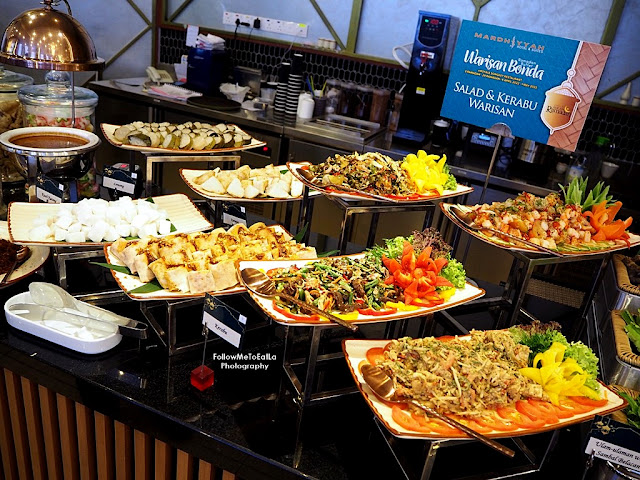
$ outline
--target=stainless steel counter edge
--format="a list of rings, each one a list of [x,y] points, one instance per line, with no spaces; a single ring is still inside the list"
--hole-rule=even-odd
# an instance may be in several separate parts
[[[221,122],[234,123],[241,127],[245,127],[257,129],[267,132],[283,135],[284,129],[282,125],[274,121],[270,112],[252,112],[242,109],[235,111],[224,111],[214,110],[190,104],[185,101],[174,100],[149,94],[143,91],[141,86],[131,86],[116,80],[102,80],[90,82],[89,87],[98,94],[115,95],[149,104],[151,106],[191,113],[205,117],[212,117]],[[132,119],[132,121],[141,119]]]

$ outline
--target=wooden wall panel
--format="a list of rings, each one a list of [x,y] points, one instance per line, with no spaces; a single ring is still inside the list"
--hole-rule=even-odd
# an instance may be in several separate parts
[[[94,480],[97,474],[96,469],[96,448],[95,431],[93,411],[81,404],[76,402],[75,407],[78,448],[80,476],[82,480]]]
[[[194,466],[193,457],[189,454],[179,449],[177,450],[176,473],[176,480],[193,480],[194,474]]]
[[[10,411],[3,369],[0,373],[0,426],[4,427],[0,430],[0,458],[2,461],[2,467],[3,474],[6,479],[14,479],[18,477],[18,470],[12,432]]]
[[[29,480],[33,478],[47,480],[183,480],[240,480],[235,474],[217,469],[211,464],[102,414],[5,369],[1,369],[0,377],[0,480]]]
[[[62,460],[60,440],[59,422],[58,420],[56,396],[54,392],[42,386],[38,386],[42,425],[43,429],[43,436],[47,465],[47,475],[50,480],[62,480],[63,476]]]
[[[56,394],[60,433],[63,470],[65,480],[80,480],[80,468],[78,458],[78,450],[77,429],[75,417],[75,403],[70,399],[59,394]]]
[[[198,480],[214,480],[215,476],[215,470],[210,463],[203,460],[199,460],[198,469]]]
[[[133,480],[133,449],[132,430],[129,426],[115,420],[115,456],[116,478],[119,480]]]
[[[48,478],[45,451],[43,430],[37,385],[24,377],[20,377],[23,397],[25,414],[29,444],[31,463],[34,479],[39,480],[47,480]]]
[[[13,439],[18,469],[18,475],[21,480],[29,480],[33,478],[29,450],[28,437],[23,398],[21,387],[20,377],[11,371],[4,369],[5,382],[8,399],[11,421],[11,425],[13,432]]]
[[[94,412],[96,443],[96,456],[98,480],[115,480],[114,428],[114,424],[112,419],[98,412]]]
[[[155,453],[154,457],[155,463],[155,480],[169,480],[172,478],[173,470],[173,449],[168,444],[157,439],[155,439]]]
[[[138,430],[134,430],[134,444],[135,480],[151,480],[153,476],[153,444],[150,436]]]

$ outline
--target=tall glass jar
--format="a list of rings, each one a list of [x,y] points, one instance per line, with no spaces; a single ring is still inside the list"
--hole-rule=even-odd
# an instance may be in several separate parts
[[[338,113],[342,96],[341,82],[336,79],[328,79],[326,83],[326,90],[325,97],[327,98],[325,110],[326,113]]]
[[[60,71],[50,71],[45,77],[46,84],[23,87],[18,90],[18,97],[23,106],[24,114],[24,126],[40,126],[73,127],[91,132],[95,132],[95,111],[98,101],[98,97],[96,93],[88,89],[80,87],[71,88],[71,76],[68,72]],[[78,199],[97,197],[99,193],[99,186],[96,179],[97,171],[94,163],[83,177],[77,179]]]
[[[355,83],[351,82],[342,82],[341,84],[342,94],[339,111],[337,112],[341,115],[349,117],[353,117],[355,109],[356,95],[356,87]]]
[[[92,132],[95,130],[95,109],[98,102],[98,97],[96,93],[88,89],[80,87],[71,88],[71,77],[68,72],[58,71],[50,71],[45,77],[46,84],[40,85],[35,85],[19,88],[18,97],[23,106],[24,114],[23,126],[44,126],[73,127]],[[72,116],[75,116],[75,120],[72,124]],[[76,109],[72,113],[72,107]]]
[[[361,85],[356,88],[356,99],[355,103],[354,116],[359,119],[368,120],[370,114],[373,89],[371,86]]]

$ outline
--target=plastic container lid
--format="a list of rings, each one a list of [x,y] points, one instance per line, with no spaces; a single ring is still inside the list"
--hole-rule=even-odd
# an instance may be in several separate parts
[[[32,85],[34,81],[32,77],[22,74],[6,70],[2,64],[0,64],[0,93],[6,93],[17,92],[22,87]]]
[[[69,72],[59,71],[51,71],[45,76],[46,84],[25,86],[19,89],[18,94],[18,98],[24,105],[31,106],[66,106],[71,107],[72,103],[72,99],[71,78]],[[94,92],[88,89],[80,87],[75,87],[75,107],[95,107],[98,102],[98,95]]]

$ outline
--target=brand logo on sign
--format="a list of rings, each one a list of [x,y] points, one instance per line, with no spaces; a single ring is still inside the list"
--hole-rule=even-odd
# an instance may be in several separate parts
[[[504,36],[495,35],[491,34],[491,35],[481,32],[474,32],[474,37],[482,39],[499,43],[510,44],[511,48],[516,48],[521,50],[525,50],[539,53],[543,53],[545,48],[544,45],[537,44],[516,39],[518,38],[515,35],[510,37]]]

